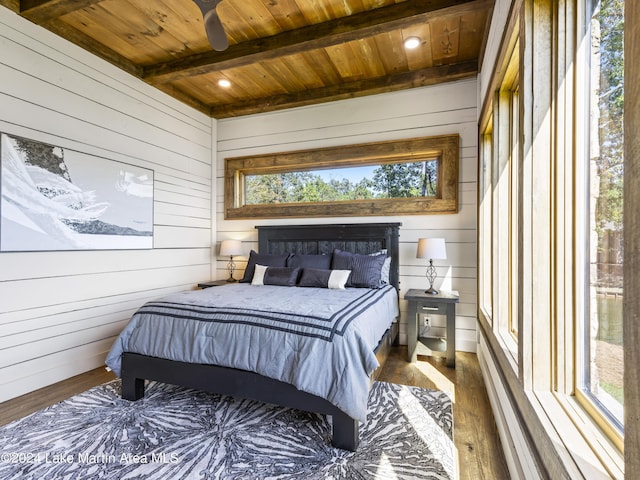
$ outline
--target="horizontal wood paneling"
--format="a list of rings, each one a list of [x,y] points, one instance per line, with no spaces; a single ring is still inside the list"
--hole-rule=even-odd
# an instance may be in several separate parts
[[[213,120],[174,100],[136,79],[0,7],[0,131],[154,170],[154,249],[143,250],[0,253],[0,402],[102,365],[107,351],[134,311],[146,301],[168,293],[192,288],[211,276],[212,200],[212,164]]]
[[[257,250],[257,232],[254,225],[283,224],[316,224],[340,222],[383,222],[392,220],[402,222],[400,234],[400,277],[401,297],[410,288],[426,288],[425,261],[415,258],[417,242],[420,237],[438,236],[446,238],[448,259],[436,262],[439,277],[436,283],[460,292],[460,302],[457,307],[457,349],[475,352],[477,314],[476,271],[477,109],[476,103],[477,85],[475,79],[453,83],[272,113],[228,119],[218,121],[216,184],[216,216],[217,242],[227,238],[242,239],[245,256],[236,259],[240,271],[234,276],[241,277],[250,249]],[[458,214],[387,217],[357,217],[256,220],[225,220],[223,213],[223,194],[224,158],[231,157],[418,137],[452,133],[460,134],[459,192],[460,210]],[[220,257],[215,260],[215,278],[227,278],[226,258]],[[400,325],[400,341],[406,344],[406,303],[402,299],[400,307],[403,314]]]

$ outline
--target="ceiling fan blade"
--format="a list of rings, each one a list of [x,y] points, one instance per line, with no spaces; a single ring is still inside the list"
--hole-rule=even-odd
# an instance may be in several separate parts
[[[217,5],[223,0],[193,0],[201,10],[203,16],[204,26],[209,42],[214,50],[219,51],[226,50],[229,46],[227,37],[222,24],[217,14],[216,9]]]
[[[214,50],[219,51],[223,51],[227,49],[229,45],[227,37],[222,24],[216,12],[215,7],[204,14],[204,22],[205,28],[209,42]]]

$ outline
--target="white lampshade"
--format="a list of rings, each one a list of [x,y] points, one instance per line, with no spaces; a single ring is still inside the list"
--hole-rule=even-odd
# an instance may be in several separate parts
[[[445,240],[442,238],[420,238],[418,242],[416,258],[439,259],[447,259],[446,253]]]
[[[227,239],[221,241],[220,250],[220,256],[233,256],[242,255],[243,251],[242,250],[242,242],[239,240]]]

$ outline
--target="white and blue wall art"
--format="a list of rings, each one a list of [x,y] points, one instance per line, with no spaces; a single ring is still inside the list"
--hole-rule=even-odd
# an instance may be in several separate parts
[[[33,251],[140,249],[153,248],[153,170],[148,169],[20,137],[2,133],[0,152],[0,252]]]

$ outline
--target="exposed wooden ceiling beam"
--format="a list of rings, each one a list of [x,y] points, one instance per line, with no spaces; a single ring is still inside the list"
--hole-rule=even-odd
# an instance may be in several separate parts
[[[20,14],[37,24],[44,25],[56,20],[63,15],[91,6],[103,0],[22,0],[20,3]]]
[[[218,119],[265,112],[351,98],[431,85],[439,83],[467,78],[477,74],[479,64],[474,60],[456,64],[443,65],[426,69],[365,80],[300,92],[295,94],[276,95],[265,98],[212,107],[210,111],[211,116]]]
[[[143,76],[144,80],[152,84],[165,83],[188,77],[239,67],[288,55],[324,48],[402,28],[415,24],[451,15],[458,15],[484,8],[491,8],[493,0],[408,0],[404,2],[310,26],[253,41],[249,41],[230,46],[226,51],[220,52],[211,51],[182,58],[175,61],[146,67]]]

